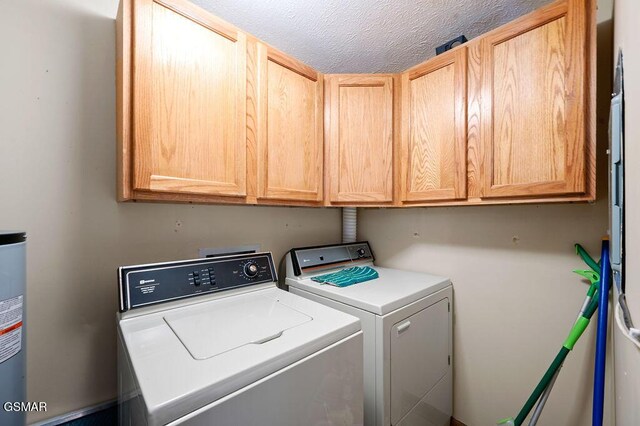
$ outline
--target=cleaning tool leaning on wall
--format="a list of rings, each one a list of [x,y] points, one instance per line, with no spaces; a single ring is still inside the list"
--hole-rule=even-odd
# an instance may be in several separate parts
[[[578,317],[558,353],[534,390],[516,417],[505,418],[499,421],[498,425],[521,426],[536,405],[536,407],[527,425],[532,426],[536,425],[552,389],[564,361],[588,326],[591,318],[603,300],[608,300],[608,294],[610,287],[610,272],[608,240],[602,240],[601,262],[596,262],[581,245],[576,244],[576,252],[585,262],[590,270],[575,270],[574,272],[586,278],[591,282]],[[595,374],[598,379],[595,384],[599,385],[600,375],[604,381],[604,372],[596,368]],[[594,400],[594,419],[600,409],[596,408],[603,400]],[[599,296],[602,292],[606,293],[604,298]],[[594,386],[594,393],[600,388]],[[599,392],[599,399],[605,392]],[[606,324],[606,312],[603,318]],[[597,368],[599,361],[597,356]]]

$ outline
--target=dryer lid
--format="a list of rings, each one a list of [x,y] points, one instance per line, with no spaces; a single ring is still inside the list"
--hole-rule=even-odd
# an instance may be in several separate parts
[[[384,315],[443,289],[451,284],[449,278],[428,274],[373,266],[378,273],[379,278],[345,287],[337,287],[318,283],[309,278],[297,279],[287,278],[287,285],[324,297],[379,315]]]
[[[291,329],[312,320],[311,317],[283,304],[277,299],[263,297],[250,300],[238,299],[217,310],[213,310],[207,306],[196,307],[187,311],[170,313],[164,316],[166,322],[195,360],[203,360],[250,344],[261,344],[280,337],[285,330]]]

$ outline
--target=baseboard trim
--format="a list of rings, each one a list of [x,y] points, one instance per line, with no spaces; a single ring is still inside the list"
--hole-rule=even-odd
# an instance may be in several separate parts
[[[71,421],[96,413],[100,411],[109,409],[117,405],[117,399],[109,401],[68,413],[60,415],[55,417],[31,424],[30,426],[58,426]]]
[[[468,426],[466,425],[460,421],[452,417],[451,420],[450,425],[453,426]]]

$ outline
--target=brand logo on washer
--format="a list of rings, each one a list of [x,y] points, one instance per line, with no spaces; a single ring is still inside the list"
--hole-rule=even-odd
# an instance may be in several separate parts
[[[141,282],[138,283],[142,284],[151,283],[155,282],[155,279],[143,280],[145,279],[139,281]]]

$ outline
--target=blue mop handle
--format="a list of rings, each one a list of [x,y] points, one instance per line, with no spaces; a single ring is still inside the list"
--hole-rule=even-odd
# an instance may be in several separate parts
[[[603,421],[604,398],[605,384],[606,353],[607,333],[608,307],[608,300],[611,281],[611,276],[609,254],[609,240],[603,240],[602,244],[600,268],[600,281],[598,314],[596,348],[595,360],[593,402],[592,421],[592,426],[603,426]]]

